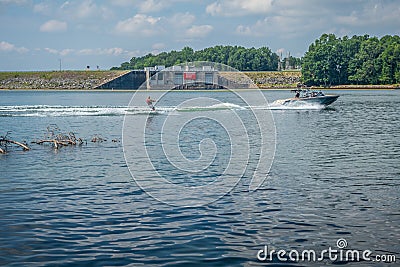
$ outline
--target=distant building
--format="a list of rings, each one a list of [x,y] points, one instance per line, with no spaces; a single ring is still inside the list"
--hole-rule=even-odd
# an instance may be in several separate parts
[[[174,66],[168,69],[163,66],[158,66],[152,67],[145,68],[147,80],[147,89],[194,89],[198,88],[207,89],[213,89],[221,87],[217,85],[218,83],[218,71],[210,66],[203,66],[199,67],[191,66]],[[150,76],[151,71],[158,71],[155,75]]]

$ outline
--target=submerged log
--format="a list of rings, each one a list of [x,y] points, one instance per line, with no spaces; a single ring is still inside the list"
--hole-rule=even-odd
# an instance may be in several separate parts
[[[10,143],[15,144],[23,148],[24,151],[29,151],[30,149],[27,145],[20,142],[8,139],[2,139],[1,141],[6,143]]]
[[[69,140],[58,141],[60,140],[52,139],[45,139],[47,140],[43,140],[35,141],[36,144],[51,143],[53,143],[57,149],[59,145],[66,146],[67,146],[71,143],[67,142]]]
[[[96,134],[92,137],[91,142],[95,143],[100,142],[104,142],[108,140],[104,138],[100,135]]]

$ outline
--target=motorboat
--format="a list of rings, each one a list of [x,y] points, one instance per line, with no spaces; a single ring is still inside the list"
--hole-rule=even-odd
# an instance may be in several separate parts
[[[304,103],[316,104],[326,106],[331,104],[336,101],[339,96],[339,95],[330,94],[326,95],[321,91],[316,91],[308,89],[295,89],[297,90],[292,90],[290,91],[295,92],[295,97],[292,98],[276,100],[275,102],[276,104],[285,105],[291,105],[303,102]]]

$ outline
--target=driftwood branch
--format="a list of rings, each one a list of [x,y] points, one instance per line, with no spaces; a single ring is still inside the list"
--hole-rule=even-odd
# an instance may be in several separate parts
[[[47,140],[42,140],[36,141],[33,143],[39,144],[48,143],[52,143],[60,145],[67,146],[71,143],[68,142],[54,139],[45,139]]]
[[[6,136],[7,137],[0,137],[0,144],[4,146],[6,146],[8,144],[14,144],[19,146],[25,151],[31,150],[30,149],[26,144],[16,141],[7,138],[8,132]],[[5,155],[7,146],[5,149],[1,148],[0,149],[0,153]]]
[[[102,142],[104,142],[108,140],[104,138],[101,136],[102,135],[96,134],[92,137],[91,142],[95,143]]]
[[[30,149],[27,145],[20,142],[19,142],[12,140],[4,140],[6,143],[10,143],[15,144],[23,148],[23,150],[27,150],[26,151],[30,150]]]
[[[56,149],[62,146],[75,145],[79,144],[79,145],[83,144],[83,140],[80,138],[78,138],[77,141],[75,141],[68,139],[60,139],[62,140],[54,139],[49,139],[34,141],[33,143],[39,144],[50,143],[54,144],[54,146]]]
[[[38,144],[43,144],[48,143],[53,144],[56,149],[60,148],[59,147],[71,145],[83,144],[83,139],[79,138],[77,138],[73,132],[66,133],[62,133],[61,134],[60,129],[56,124],[52,124],[47,127],[47,133],[44,138],[44,139],[32,142]]]
[[[47,131],[43,139],[37,139],[30,142],[33,144],[37,144],[42,145],[49,144],[56,149],[60,148],[64,146],[70,146],[81,145],[88,142],[87,140],[80,138],[76,137],[74,133],[72,132],[65,133],[61,132],[59,127],[55,124],[52,124],[47,127]],[[5,136],[0,136],[0,154],[8,154],[8,145],[16,145],[20,147],[25,151],[31,150],[31,149],[26,142],[20,142],[13,140],[9,137],[10,133],[9,131]],[[91,137],[90,141],[94,143],[100,143],[105,142],[108,140],[99,134],[96,134]],[[119,143],[121,140],[115,139],[110,140],[114,143]]]

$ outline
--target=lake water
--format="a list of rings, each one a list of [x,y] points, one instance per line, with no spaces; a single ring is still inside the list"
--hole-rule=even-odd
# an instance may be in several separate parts
[[[250,101],[246,103],[236,95],[228,92],[172,92],[165,96],[151,92],[151,97],[160,98],[156,112],[150,113],[144,103],[147,93],[117,92],[0,91],[0,134],[18,141],[31,141],[45,138],[48,126],[63,132],[72,132],[87,141],[80,146],[63,147],[57,150],[50,145],[29,144],[32,151],[24,151],[14,146],[8,148],[8,153],[0,156],[0,266],[13,266],[255,266],[265,264],[288,266],[288,262],[281,261],[276,253],[263,263],[256,256],[267,245],[269,250],[314,250],[318,253],[329,248],[338,249],[337,240],[347,241],[346,249],[361,251],[370,250],[374,261],[381,255],[395,255],[399,262],[400,250],[400,91],[361,91],[334,91],[341,97],[328,108],[304,106],[294,108],[272,107],[258,103],[259,95],[253,92],[245,93]],[[290,91],[262,91],[269,102],[291,96]],[[301,261],[293,266],[328,265],[333,261],[325,254],[319,262]],[[261,169],[270,175],[264,180],[252,180],[254,173]],[[363,261],[358,263],[350,262],[346,266],[370,266],[371,262]],[[100,136],[108,140],[103,142],[91,142],[92,136]],[[374,266],[392,266],[396,264],[373,262]],[[261,127],[257,115],[268,119]]]

